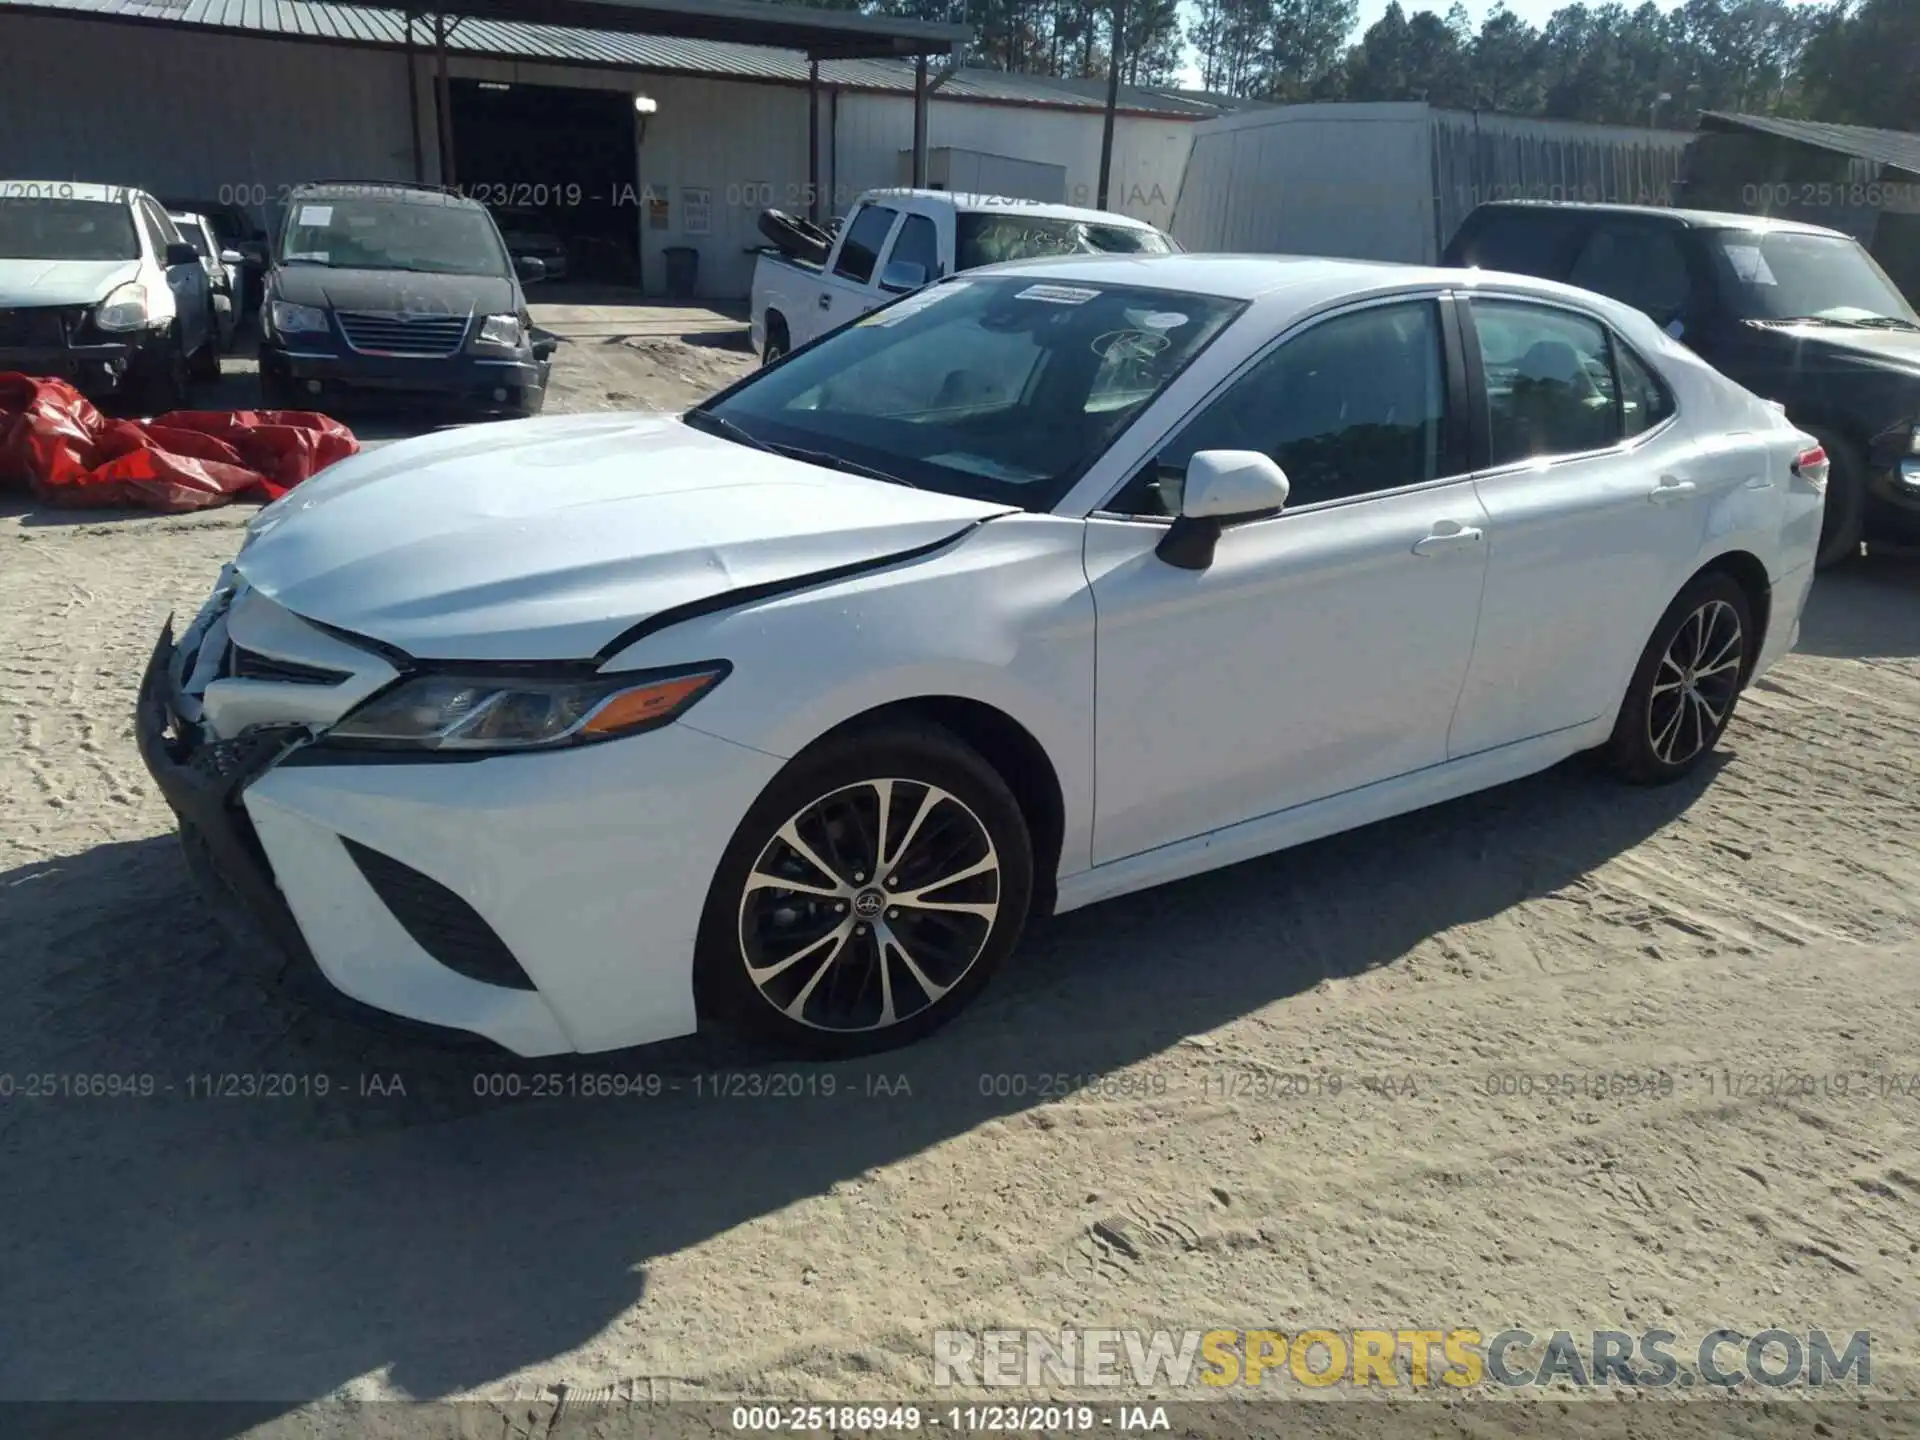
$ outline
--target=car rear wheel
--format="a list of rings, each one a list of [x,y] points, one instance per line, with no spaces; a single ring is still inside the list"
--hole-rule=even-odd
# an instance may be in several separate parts
[[[762,356],[762,367],[774,365],[787,354],[790,347],[788,332],[784,320],[776,316],[769,318]]]
[[[1658,784],[1678,780],[1699,765],[1726,729],[1750,665],[1756,640],[1747,593],[1727,574],[1715,571],[1697,578],[1674,601],[1654,630],[1634,674],[1605,754],[1614,772],[1633,783]]]
[[[1032,893],[1032,846],[1020,807],[999,774],[975,751],[939,727],[872,728],[832,739],[799,757],[775,780],[743,819],[719,866],[705,907],[696,962],[696,986],[703,1014],[741,1023],[786,1049],[823,1057],[868,1054],[911,1042],[945,1023],[974,997],[1018,941]]]
[[[1816,559],[1817,569],[1828,569],[1858,555],[1864,532],[1864,519],[1867,500],[1866,465],[1858,446],[1830,432],[1813,430],[1829,459],[1829,473],[1822,528]]]

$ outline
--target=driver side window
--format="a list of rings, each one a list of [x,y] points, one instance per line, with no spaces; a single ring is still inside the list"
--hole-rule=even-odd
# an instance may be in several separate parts
[[[1106,508],[1113,513],[1144,516],[1177,516],[1187,463],[1198,450],[1257,450],[1275,459],[1290,480],[1288,509],[1395,489],[1440,477],[1449,446],[1444,360],[1437,304],[1423,300],[1375,306],[1322,321],[1269,353],[1176,432],[1155,458]]]

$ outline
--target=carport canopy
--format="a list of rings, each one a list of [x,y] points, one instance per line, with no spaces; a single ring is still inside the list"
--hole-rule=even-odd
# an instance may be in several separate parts
[[[404,5],[410,44],[414,19],[429,19],[438,72],[436,87],[440,127],[440,173],[446,181],[454,176],[454,155],[446,95],[446,40],[453,28],[466,19],[702,40],[802,51],[810,59],[810,178],[817,192],[819,182],[817,69],[819,61],[867,58],[912,58],[915,63],[913,184],[925,184],[928,125],[928,56],[956,54],[972,34],[968,27],[937,22],[817,9],[758,0],[432,0],[432,4]],[[378,0],[335,0],[351,5],[392,10]]]
[[[971,35],[968,26],[819,9],[754,0],[443,0],[397,7],[389,0],[343,0],[349,4],[388,10],[403,8],[412,16],[456,23],[463,18],[733,43],[802,51],[814,60],[951,55]]]

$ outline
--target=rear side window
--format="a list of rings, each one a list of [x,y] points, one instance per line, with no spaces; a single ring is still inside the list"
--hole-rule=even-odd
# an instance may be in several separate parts
[[[850,221],[834,268],[835,274],[863,285],[871,280],[878,257],[897,216],[897,211],[885,206],[869,205],[861,208]]]
[[[1616,339],[1613,343],[1613,352],[1618,375],[1623,434],[1629,439],[1657,426],[1674,413],[1674,402],[1667,388],[1647,365]]]
[[[1667,227],[1609,224],[1596,227],[1586,239],[1567,277],[1568,283],[1630,304],[1663,325],[1686,309],[1692,293],[1686,257],[1677,235]]]
[[[1505,301],[1474,301],[1472,307],[1486,389],[1491,464],[1497,466],[1530,459],[1583,453],[1612,447],[1621,439],[1620,411],[1607,331],[1597,321],[1563,310]]]
[[[1482,210],[1470,216],[1448,248],[1444,264],[1498,270],[1563,280],[1575,250],[1590,221],[1583,212],[1546,209],[1503,208]]]

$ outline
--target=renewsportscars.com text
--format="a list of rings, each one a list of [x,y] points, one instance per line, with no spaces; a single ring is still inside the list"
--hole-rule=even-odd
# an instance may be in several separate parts
[[[1423,1389],[1570,1387],[1708,1388],[1870,1387],[1872,1332],[1715,1329],[1692,1344],[1668,1330],[1578,1332],[1408,1327],[1392,1329],[1216,1330],[1038,1329],[941,1330],[933,1336],[933,1383],[939,1387],[1037,1388],[1051,1386],[1215,1389],[1233,1387],[1337,1386]]]

